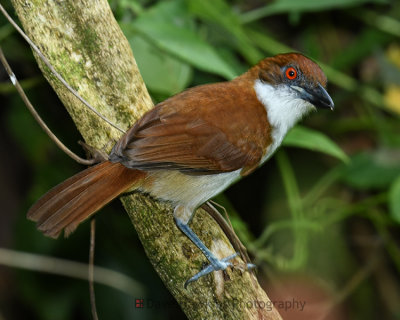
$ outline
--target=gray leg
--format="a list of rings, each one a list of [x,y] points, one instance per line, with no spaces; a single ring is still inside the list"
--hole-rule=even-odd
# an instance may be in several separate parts
[[[182,210],[186,211],[188,209],[181,207],[176,207],[174,213],[175,218],[175,222],[178,227],[203,253],[210,263],[208,266],[188,280],[185,284],[185,289],[189,283],[197,280],[201,277],[210,273],[214,271],[223,270],[232,265],[229,261],[238,255],[237,253],[220,260],[209,250],[193,231],[188,225],[192,215],[191,213],[182,215]]]

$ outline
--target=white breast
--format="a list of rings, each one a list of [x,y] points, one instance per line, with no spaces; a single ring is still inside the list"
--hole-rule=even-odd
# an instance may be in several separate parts
[[[268,147],[267,151],[262,160],[262,163],[266,161],[274,152],[279,147],[288,131],[290,129],[305,115],[316,108],[308,102],[297,97],[297,93],[289,88],[287,85],[273,86],[263,82],[260,80],[256,80],[254,87],[257,97],[266,109],[268,118],[272,129],[272,144]]]

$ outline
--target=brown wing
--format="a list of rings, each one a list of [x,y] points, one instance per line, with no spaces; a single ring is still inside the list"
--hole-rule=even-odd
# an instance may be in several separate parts
[[[191,89],[171,98],[160,104],[143,116],[114,147],[110,160],[121,162],[127,167],[145,170],[164,169],[174,169],[190,174],[203,174],[233,171],[245,167],[247,172],[249,168],[256,168],[268,144],[269,132],[267,126],[265,110],[255,97],[255,93],[249,97],[244,91],[232,92],[232,84],[228,82],[210,86],[202,86]],[[249,125],[248,119],[255,119],[256,125]]]

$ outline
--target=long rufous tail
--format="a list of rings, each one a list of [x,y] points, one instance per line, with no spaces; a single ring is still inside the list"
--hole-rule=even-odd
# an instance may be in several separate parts
[[[28,219],[35,221],[39,230],[49,237],[57,238],[63,229],[66,236],[73,232],[81,222],[85,220],[113,199],[139,182],[147,175],[142,171],[129,169],[118,163],[114,163],[106,161],[85,170],[77,174],[66,180],[52,189],[39,199],[30,209],[27,214]]]

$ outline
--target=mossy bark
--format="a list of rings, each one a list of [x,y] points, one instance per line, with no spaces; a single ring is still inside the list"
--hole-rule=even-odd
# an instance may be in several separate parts
[[[13,4],[26,32],[59,72],[73,88],[103,115],[121,127],[127,129],[146,111],[150,109],[153,105],[136,65],[130,46],[114,18],[106,0],[55,1],[45,0],[13,0]],[[173,221],[171,207],[165,203],[160,203],[140,193],[122,197],[123,203],[142,242],[149,259],[165,284],[177,300],[189,319],[281,319],[275,308],[261,308],[262,304],[256,305],[254,301],[261,301],[269,305],[269,299],[252,274],[237,269],[215,272],[190,285],[186,291],[183,286],[185,281],[200,270],[206,260],[200,252],[176,227]],[[37,59],[44,74],[64,104],[86,142],[92,146],[101,149],[110,148],[110,141],[118,139],[121,134],[89,110],[49,73],[48,69]],[[192,223],[193,229],[218,256],[224,257],[233,253],[232,247],[220,228],[204,211],[198,210]]]

